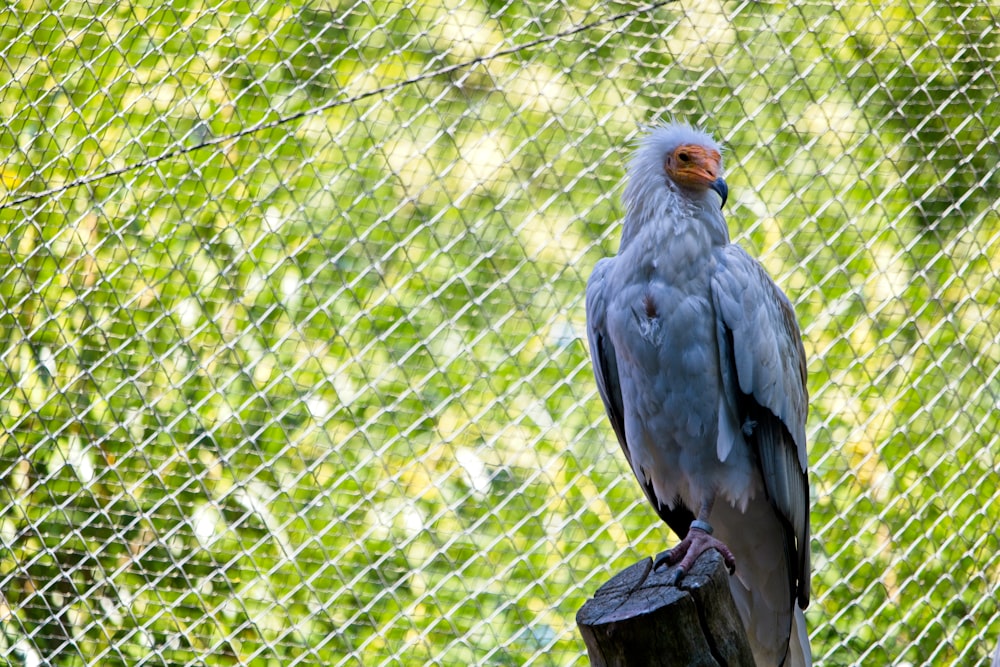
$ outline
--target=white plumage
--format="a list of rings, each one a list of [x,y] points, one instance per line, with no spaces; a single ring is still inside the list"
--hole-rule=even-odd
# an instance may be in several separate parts
[[[588,340],[599,390],[622,449],[652,505],[682,540],[669,559],[687,568],[706,548],[718,548],[736,569],[730,583],[759,667],[810,665],[811,660],[802,609],[808,604],[810,570],[807,462],[805,436],[806,412],[805,357],[792,306],[760,265],[731,242],[720,205],[726,198],[720,148],[708,134],[676,122],[653,130],[643,138],[630,164],[624,198],[627,210],[618,256],[599,260],[587,285]]]

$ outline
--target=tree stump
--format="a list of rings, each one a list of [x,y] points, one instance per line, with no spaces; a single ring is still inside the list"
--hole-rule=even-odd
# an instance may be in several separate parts
[[[756,667],[744,629],[729,588],[729,574],[721,557],[716,551],[710,550],[702,555],[677,586],[669,585],[675,568],[652,569],[652,559],[647,558],[618,573],[598,589],[593,599],[586,602],[577,614],[576,621],[585,642],[592,667]]]

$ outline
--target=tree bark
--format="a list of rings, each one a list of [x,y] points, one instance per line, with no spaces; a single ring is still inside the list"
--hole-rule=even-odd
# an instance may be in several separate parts
[[[730,593],[728,572],[720,555],[712,550],[704,553],[675,587],[669,584],[675,568],[652,569],[652,560],[647,558],[618,573],[598,589],[594,597],[579,610],[576,620],[585,642],[592,667],[756,667],[742,623]]]

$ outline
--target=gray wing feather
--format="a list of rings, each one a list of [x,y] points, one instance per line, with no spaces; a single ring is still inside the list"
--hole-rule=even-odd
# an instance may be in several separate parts
[[[810,541],[808,478],[805,428],[808,406],[805,353],[791,303],[758,263],[737,246],[729,245],[716,252],[717,268],[712,281],[713,296],[717,317],[717,329],[722,379],[726,392],[727,407],[738,417],[748,441],[755,450],[768,496],[786,526],[785,545],[789,566],[798,570],[789,573],[790,583],[803,609],[809,601]]]
[[[625,439],[624,408],[622,402],[616,356],[606,331],[606,301],[604,293],[605,277],[611,266],[611,258],[605,258],[597,262],[587,285],[586,296],[586,313],[589,348],[597,386],[614,431],[631,466],[631,461]]]

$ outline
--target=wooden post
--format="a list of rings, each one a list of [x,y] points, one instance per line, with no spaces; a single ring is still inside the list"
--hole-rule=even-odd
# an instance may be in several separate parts
[[[586,602],[577,614],[576,621],[586,644],[591,667],[756,667],[748,641],[729,588],[729,574],[720,555],[713,549],[702,555],[676,587],[669,584],[675,568],[652,569],[652,560],[647,558],[618,573],[598,589],[593,599]]]

